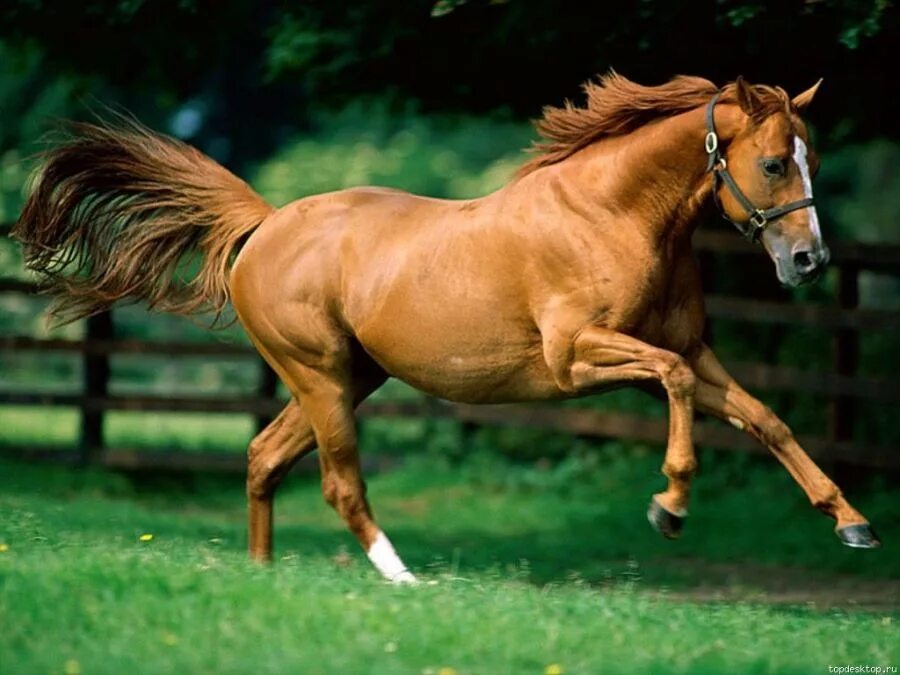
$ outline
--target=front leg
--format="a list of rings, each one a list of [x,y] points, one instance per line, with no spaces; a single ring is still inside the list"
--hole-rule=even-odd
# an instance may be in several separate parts
[[[711,350],[705,345],[690,362],[697,377],[696,400],[698,409],[716,416],[747,432],[767,447],[784,466],[805,492],[815,507],[836,520],[836,533],[843,543],[851,547],[876,548],[880,543],[865,518],[847,502],[837,485],[827,477],[802,449],[787,426],[767,407],[744,391],[722,366]]]
[[[546,340],[545,353],[561,389],[570,393],[586,393],[614,383],[629,382],[659,381],[667,392],[669,403],[669,438],[662,471],[668,479],[667,490],[653,496],[648,514],[651,524],[665,536],[671,538],[678,537],[687,510],[691,481],[697,464],[692,441],[693,405],[695,379],[691,369],[683,358],[672,352],[658,348],[624,334],[594,326],[587,326],[569,340]]]

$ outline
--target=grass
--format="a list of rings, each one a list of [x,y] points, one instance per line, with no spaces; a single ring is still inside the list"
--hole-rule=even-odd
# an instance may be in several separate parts
[[[517,467],[480,455],[455,468],[435,459],[423,459],[369,481],[374,509],[401,553],[426,582],[418,588],[394,588],[380,582],[336,517],[322,502],[316,480],[293,479],[284,489],[278,504],[277,563],[269,568],[252,565],[244,557],[244,506],[240,482],[196,478],[131,480],[120,475],[0,463],[0,595],[0,651],[3,673],[508,673],[542,673],[556,663],[567,673],[822,673],[829,664],[900,664],[900,643],[896,638],[900,559],[887,548],[875,553],[841,549],[829,531],[829,524],[807,507],[780,471],[752,461],[705,462],[686,536],[676,543],[659,540],[642,519],[647,496],[659,487],[658,455],[626,454],[612,447],[591,462],[576,459],[546,470]],[[888,543],[900,540],[900,523],[888,493],[866,490],[855,501],[874,519]]]
[[[254,433],[254,421],[251,415],[159,412],[108,411],[105,415],[104,433],[107,445],[113,447],[164,449],[193,452],[211,451],[244,453]],[[0,410],[0,445],[66,447],[77,446],[80,427],[80,412],[75,409],[56,407],[2,406]]]

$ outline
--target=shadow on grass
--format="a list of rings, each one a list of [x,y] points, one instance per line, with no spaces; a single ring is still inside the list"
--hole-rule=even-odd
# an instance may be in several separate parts
[[[699,545],[666,541],[650,533],[651,543],[642,535],[634,534],[630,553],[624,552],[621,543],[610,545],[610,540],[622,537],[622,526],[572,520],[557,529],[545,529],[538,532],[496,535],[479,529],[444,531],[434,526],[389,528],[389,534],[404,559],[419,575],[448,574],[477,581],[482,575],[513,577],[537,584],[581,583],[600,588],[618,588],[623,586],[650,593],[703,601],[745,601],[813,606],[817,608],[851,607],[900,610],[900,578],[878,564],[879,551],[843,551],[837,541],[824,540],[820,546],[832,548],[833,555],[874,563],[880,574],[842,571],[840,565],[816,566],[814,562],[784,560],[727,553],[728,533],[710,532]],[[277,556],[330,555],[336,564],[368,564],[356,552],[356,542],[342,529],[324,530],[320,527],[287,525],[277,528]],[[635,514],[614,514],[626,520]]]
[[[660,487],[654,459],[637,459],[621,465],[611,462],[603,472],[564,477],[558,484],[544,476],[520,475],[505,465],[456,469],[417,464],[373,479],[370,495],[379,520],[408,564],[423,576],[445,574],[477,580],[485,575],[519,578],[537,584],[581,583],[600,588],[626,586],[648,593],[700,600],[740,600],[830,607],[900,609],[900,561],[890,545],[900,539],[900,523],[887,490],[862,493],[859,506],[872,518],[888,545],[880,551],[859,551],[842,548],[830,530],[830,522],[810,508],[785,476],[768,468],[742,473],[739,479],[714,471],[705,485],[701,480],[682,540],[666,541],[652,530],[643,515],[649,495]],[[151,532],[173,550],[212,547],[237,560],[243,555],[246,538],[242,479],[155,475],[136,479],[99,472],[70,472],[55,468],[3,464],[0,468],[0,504],[9,515],[0,535],[32,542],[77,541],[99,545],[134,545],[141,533]],[[321,499],[315,477],[291,479],[276,506],[276,561],[282,558],[328,558],[337,566],[368,565],[348,531]]]

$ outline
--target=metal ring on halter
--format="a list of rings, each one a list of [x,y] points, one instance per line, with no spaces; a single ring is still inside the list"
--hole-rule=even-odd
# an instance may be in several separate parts
[[[765,214],[762,210],[758,209],[750,216],[749,221],[755,228],[760,229],[764,229],[768,222],[768,220]]]

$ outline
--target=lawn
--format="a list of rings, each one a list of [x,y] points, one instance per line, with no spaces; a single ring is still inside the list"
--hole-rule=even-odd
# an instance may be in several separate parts
[[[452,467],[437,458],[423,458],[370,480],[370,494],[379,519],[423,584],[411,589],[382,584],[320,496],[315,479],[292,477],[279,500],[276,563],[267,567],[250,564],[244,556],[244,506],[240,481],[202,477],[146,477],[140,480],[96,471],[79,472],[0,462],[0,667],[1,673],[433,673],[828,673],[828,665],[900,665],[900,559],[894,551],[900,536],[900,518],[889,493],[875,484],[850,492],[856,504],[871,517],[888,545],[878,552],[845,550],[780,470],[760,461],[706,454],[692,514],[683,539],[668,543],[651,531],[642,514],[649,495],[660,487],[656,453],[626,452],[613,446],[595,456],[542,469],[514,466],[484,455]]]

